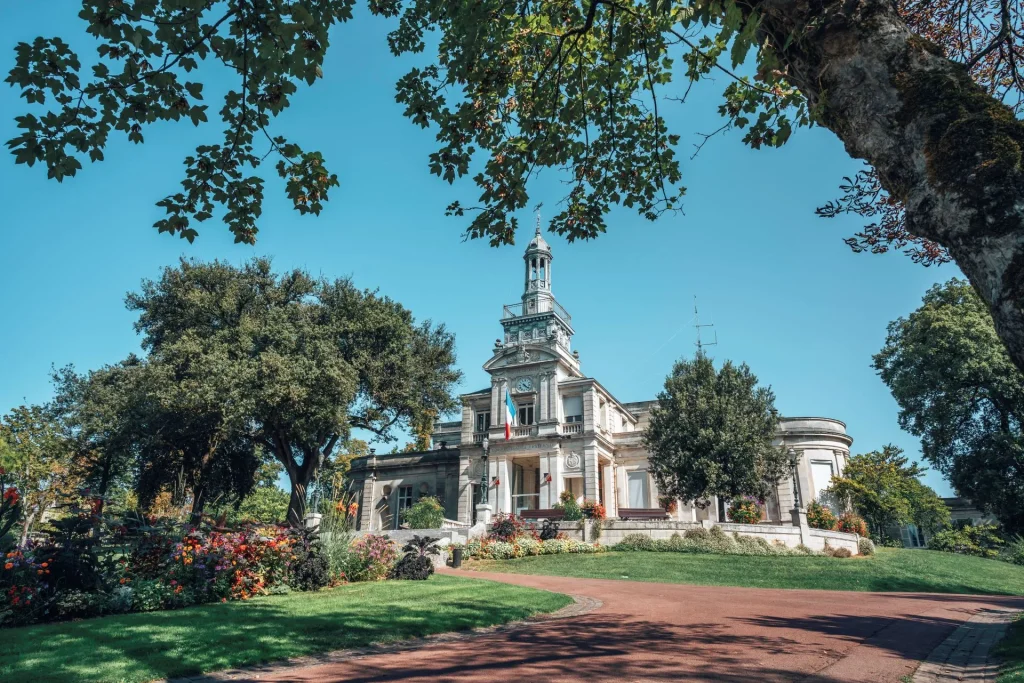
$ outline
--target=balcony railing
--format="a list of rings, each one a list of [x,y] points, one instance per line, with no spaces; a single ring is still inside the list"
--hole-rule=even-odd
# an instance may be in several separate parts
[[[561,426],[561,434],[583,434],[583,425],[580,421],[575,423],[563,423]]]
[[[522,303],[503,305],[503,313],[502,320],[517,318],[524,316],[523,305]],[[571,316],[557,301],[551,300],[553,312],[567,324],[571,325]]]
[[[511,428],[511,434],[512,438],[520,438],[535,436],[535,428],[532,426],[517,426]]]
[[[488,434],[485,432],[477,432],[472,435],[473,443],[478,444],[482,443],[483,439]]]

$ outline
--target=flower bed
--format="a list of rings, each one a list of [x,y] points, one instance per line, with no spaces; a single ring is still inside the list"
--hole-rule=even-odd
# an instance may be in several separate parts
[[[330,541],[341,546],[326,554],[318,532],[273,525],[243,525],[235,529],[218,528],[208,523],[185,527],[135,515],[119,520],[99,517],[92,506],[85,508],[70,508],[71,514],[50,523],[45,540],[14,547],[9,540],[0,569],[0,627],[122,613],[174,609],[202,603],[248,599],[255,596],[299,590],[314,590],[352,580],[379,580],[389,577],[400,555],[391,538],[367,535],[349,545],[347,534]]]
[[[584,542],[572,539],[555,538],[542,541],[530,536],[521,536],[512,541],[505,541],[488,538],[482,539],[470,539],[465,545],[452,545],[463,549],[463,556],[468,559],[490,559],[495,560],[514,559],[529,556],[570,553],[587,554],[601,553],[605,550],[604,546]]]
[[[620,543],[612,548],[617,551],[643,551],[767,556],[798,555],[813,555],[820,554],[803,545],[791,548],[781,543],[770,543],[763,538],[734,533],[730,535],[718,526],[710,529],[698,528],[687,530],[684,535],[675,534],[669,539],[654,539],[644,534],[629,534]]]

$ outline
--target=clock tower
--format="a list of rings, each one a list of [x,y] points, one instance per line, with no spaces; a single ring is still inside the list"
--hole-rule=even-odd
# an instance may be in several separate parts
[[[519,303],[504,305],[502,319],[503,337],[496,341],[492,357],[483,366],[492,376],[492,415],[499,417],[504,413],[503,407],[506,390],[516,405],[521,407],[516,422],[519,428],[540,435],[546,431],[545,424],[554,430],[558,420],[558,381],[581,377],[578,354],[571,349],[571,340],[574,333],[570,314],[557,301],[552,291],[552,249],[541,235],[539,219],[535,234],[525,249],[523,291]],[[500,423],[499,418],[490,422],[496,429]]]

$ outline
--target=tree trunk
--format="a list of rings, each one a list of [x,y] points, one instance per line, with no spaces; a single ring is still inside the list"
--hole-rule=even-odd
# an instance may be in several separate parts
[[[319,453],[305,451],[302,465],[298,464],[291,455],[290,450],[283,454],[274,449],[278,457],[284,466],[290,481],[290,497],[286,523],[294,527],[299,527],[303,525],[306,512],[306,502],[309,484],[314,480],[319,467]]]
[[[20,539],[19,546],[23,548],[25,544],[32,525],[35,521],[36,513],[26,510],[23,523]]]
[[[990,96],[971,80],[964,66],[946,59],[937,46],[909,31],[889,0],[749,0],[743,8],[747,16],[759,15],[761,38],[767,38],[788,70],[787,79],[804,93],[823,124],[837,134],[853,157],[866,159],[878,172],[884,189],[905,203],[909,232],[944,245],[989,308],[998,332],[1016,365],[1024,372],[1024,173],[1021,168],[1024,126],[1007,106]]]

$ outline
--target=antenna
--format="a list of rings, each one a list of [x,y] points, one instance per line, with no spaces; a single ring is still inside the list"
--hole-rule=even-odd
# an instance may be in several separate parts
[[[701,327],[715,328],[713,323],[705,324],[700,324],[696,294],[694,297],[694,324],[696,331],[696,345],[698,350],[698,354],[702,353],[704,346],[710,346],[717,345],[717,331],[714,331],[714,342],[703,343],[701,339]]]

